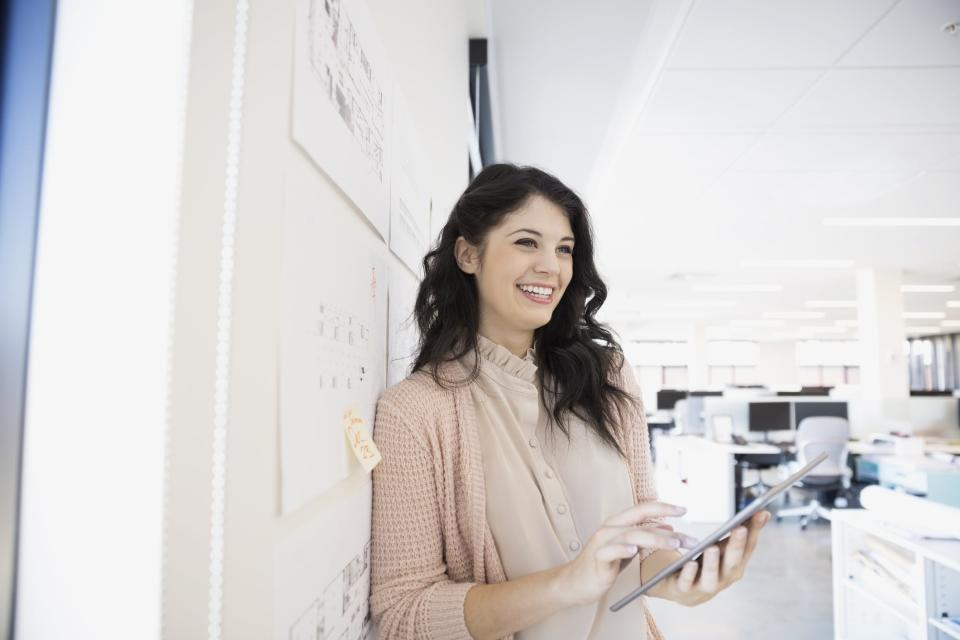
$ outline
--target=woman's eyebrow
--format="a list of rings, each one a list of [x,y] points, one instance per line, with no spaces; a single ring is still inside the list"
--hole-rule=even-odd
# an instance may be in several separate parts
[[[537,236],[542,238],[542,233],[532,229],[522,228],[514,231],[508,234],[508,236],[518,233],[522,232],[526,232]],[[562,241],[567,240],[572,241],[576,240],[570,236],[566,236],[559,239]]]

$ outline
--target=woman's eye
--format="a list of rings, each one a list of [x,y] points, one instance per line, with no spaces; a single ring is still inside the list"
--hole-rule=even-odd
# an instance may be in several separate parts
[[[572,255],[573,251],[573,247],[567,246],[562,246],[558,248],[562,250],[566,253]]]
[[[535,246],[536,244],[534,240],[530,239],[522,239],[517,241],[517,244],[524,244],[524,246]],[[525,244],[528,243],[530,244]]]

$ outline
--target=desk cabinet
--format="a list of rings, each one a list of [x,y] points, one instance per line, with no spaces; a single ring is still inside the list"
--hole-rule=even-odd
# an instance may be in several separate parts
[[[832,541],[834,620],[834,637],[838,640],[908,639],[913,640],[960,640],[960,625],[950,623],[945,617],[960,618],[960,541],[931,541],[910,538],[885,524],[873,512],[857,509],[832,511]]]
[[[734,514],[734,457],[726,450],[700,438],[688,436],[658,436],[656,440],[657,457],[655,467],[656,484],[660,500],[686,507],[687,511],[683,518],[687,522],[724,522]]]

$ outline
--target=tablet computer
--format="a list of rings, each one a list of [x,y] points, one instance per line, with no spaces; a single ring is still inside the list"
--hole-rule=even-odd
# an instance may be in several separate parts
[[[655,585],[681,568],[688,562],[695,559],[705,550],[712,545],[720,541],[726,535],[768,505],[780,494],[809,473],[815,467],[829,457],[825,451],[819,455],[793,474],[761,495],[682,556],[659,572],[642,585],[611,606],[611,611],[617,611],[641,595],[645,593]]]

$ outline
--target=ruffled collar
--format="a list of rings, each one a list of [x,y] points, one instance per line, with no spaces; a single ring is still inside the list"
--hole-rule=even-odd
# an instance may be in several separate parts
[[[478,333],[478,350],[481,357],[484,361],[496,367],[505,373],[529,383],[535,383],[537,370],[536,359],[536,353],[534,348],[529,348],[523,358],[516,356],[505,347],[496,343],[482,335]]]

